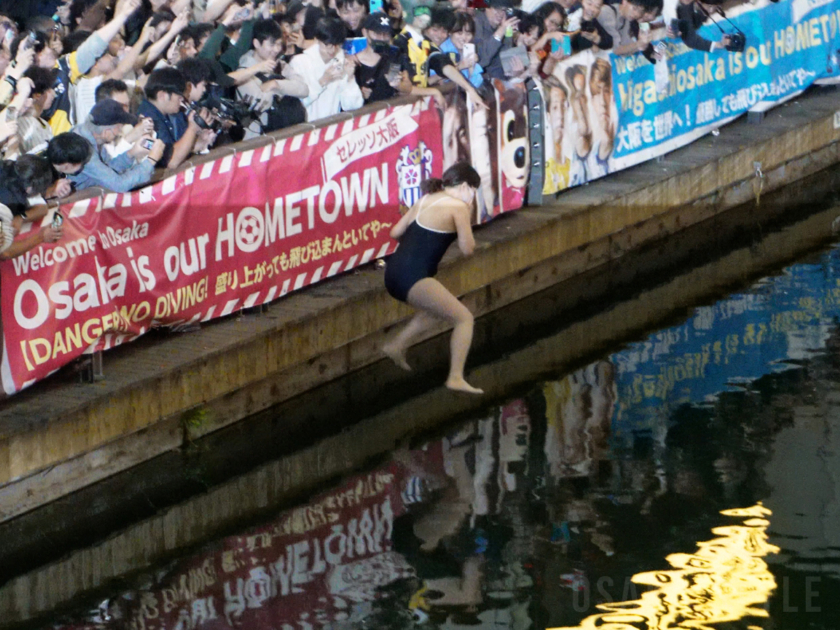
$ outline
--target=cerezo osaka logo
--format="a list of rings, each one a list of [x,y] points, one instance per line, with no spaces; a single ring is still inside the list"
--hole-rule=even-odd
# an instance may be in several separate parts
[[[407,145],[402,148],[395,167],[398,179],[400,206],[400,211],[403,212],[412,207],[419,199],[421,195],[421,182],[432,177],[433,153],[422,141],[413,149]]]

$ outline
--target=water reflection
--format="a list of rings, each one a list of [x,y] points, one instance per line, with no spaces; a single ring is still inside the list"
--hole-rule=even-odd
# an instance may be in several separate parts
[[[813,264],[798,264],[740,294],[696,311],[685,321],[563,377],[534,385],[530,392],[415,448],[395,452],[384,465],[352,478],[261,526],[221,541],[150,576],[144,588],[116,595],[83,622],[58,625],[63,629],[96,628],[144,630],[258,630],[388,628],[713,628],[840,628],[840,605],[828,594],[840,592],[840,353],[840,256],[835,249]]]
[[[777,553],[779,548],[768,543],[766,530],[770,522],[767,518],[772,512],[759,504],[750,508],[723,510],[722,515],[746,518],[742,524],[714,528],[715,539],[698,543],[698,551],[693,554],[672,554],[665,558],[674,569],[639,573],[632,577],[632,583],[650,587],[640,598],[632,601],[599,604],[597,608],[605,612],[587,617],[577,628],[600,628],[604,630],[667,629],[688,629],[711,630],[711,624],[768,617],[767,603],[776,586],[776,581],[762,557],[770,553]]]

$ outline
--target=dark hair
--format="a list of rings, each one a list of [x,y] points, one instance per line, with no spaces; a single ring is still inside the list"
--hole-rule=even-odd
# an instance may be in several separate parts
[[[449,32],[451,32],[456,20],[455,13],[452,9],[444,8],[434,8],[431,12],[431,20],[428,28],[437,26],[442,28]]]
[[[15,172],[18,176],[26,189],[30,189],[38,194],[43,194],[53,182],[53,172],[49,161],[45,157],[27,154],[18,157],[14,166]]]
[[[215,74],[208,59],[200,58],[186,58],[176,64],[176,69],[181,72],[187,82],[195,86],[203,81],[207,83],[212,83],[215,77]]]
[[[46,154],[49,161],[52,165],[71,164],[86,164],[91,157],[93,149],[90,143],[85,138],[78,134],[73,132],[66,132],[56,136],[49,142]]]
[[[538,27],[538,38],[544,34],[545,30],[544,20],[535,15],[527,13],[520,17],[518,29],[521,34],[528,34],[534,27]]]
[[[346,38],[346,28],[343,22],[339,18],[325,17],[318,20],[315,30],[315,39],[325,44],[332,45],[339,45],[343,44]]]
[[[48,15],[35,15],[28,18],[25,24],[25,30],[33,30],[37,32],[41,32],[47,35],[53,31],[55,23]]]
[[[151,18],[150,26],[154,28],[155,27],[162,23],[167,22],[172,23],[176,18],[173,12],[168,9],[163,8],[153,14]]]
[[[368,3],[364,0],[335,0],[336,10],[341,9],[345,7],[353,4],[357,4],[363,6],[368,13]]]
[[[72,0],[69,12],[70,28],[76,28],[78,19],[82,18],[84,13],[89,9],[97,4],[99,0]]]
[[[300,0],[294,0],[288,4],[285,14],[282,16],[281,21],[291,24],[295,23],[298,14],[306,10],[307,6]]]
[[[271,19],[262,19],[256,21],[253,27],[252,44],[256,42],[263,43],[266,39],[277,41],[282,39],[282,31],[278,23]]]
[[[31,65],[23,75],[33,81],[32,95],[43,94],[54,86],[58,72],[57,68],[48,69],[37,66]]]
[[[645,12],[649,12],[653,11],[657,16],[661,14],[663,10],[664,6],[663,0],[644,0],[643,4]],[[713,4],[722,3],[722,0],[708,0],[707,4]]]
[[[84,30],[76,30],[68,35],[62,40],[63,52],[68,54],[77,50],[88,38],[91,34],[91,32]]]
[[[319,20],[325,16],[323,9],[313,6],[307,6],[305,10],[305,17],[302,32],[305,39],[310,40],[316,38],[316,30]]]
[[[567,16],[565,9],[558,2],[549,1],[538,7],[532,14],[539,19],[543,23],[551,15],[556,12],[560,14],[563,20],[565,20]]]
[[[30,33],[29,31],[23,31],[13,40],[10,49],[11,58],[14,59],[17,55],[18,49],[22,42],[28,38]],[[35,32],[36,40],[34,47],[36,53],[39,53],[43,51],[47,44],[47,40],[43,33]]]
[[[184,94],[186,90],[186,80],[183,74],[177,68],[161,68],[154,71],[150,74],[144,89],[147,99],[154,100],[157,98],[159,92],[166,92],[172,94]]]
[[[452,27],[449,32],[453,33],[462,32],[475,33],[475,22],[472,16],[468,13],[462,12],[455,13],[455,19]]]
[[[467,183],[470,187],[476,189],[480,187],[481,183],[481,178],[475,169],[467,162],[462,161],[450,166],[443,174],[441,178],[431,178],[426,180],[421,183],[421,192],[424,194],[430,194],[442,191],[446,188],[458,186],[463,183]]]
[[[201,40],[202,39],[208,36],[215,30],[213,25],[208,23],[198,23],[196,24],[192,24],[186,27],[181,31],[180,36],[181,43],[190,39],[197,49]]]
[[[95,102],[111,98],[115,92],[128,92],[128,87],[126,83],[117,79],[109,79],[102,81],[95,91]]]

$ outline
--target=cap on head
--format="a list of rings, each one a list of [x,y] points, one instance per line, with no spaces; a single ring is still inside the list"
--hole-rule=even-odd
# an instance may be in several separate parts
[[[390,36],[393,32],[389,17],[383,12],[376,12],[366,16],[362,24],[362,28],[374,32],[386,34]]]
[[[136,125],[139,120],[136,116],[125,111],[122,105],[111,99],[105,99],[95,104],[89,115],[89,119],[94,125],[101,126],[107,126],[121,124],[127,124]]]

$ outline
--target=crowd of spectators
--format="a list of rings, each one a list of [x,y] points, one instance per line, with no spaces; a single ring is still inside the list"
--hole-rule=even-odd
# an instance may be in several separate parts
[[[643,53],[655,62],[661,57],[651,42],[666,36],[682,36],[687,45],[706,50],[728,47],[727,38],[715,43],[704,40],[695,33],[708,11],[694,0],[594,0],[522,0],[478,0],[484,7],[475,8],[470,0],[439,2],[400,0],[28,0],[0,17],[0,164],[0,220],[5,230],[43,218],[62,196],[95,185],[119,193],[149,182],[156,168],[174,168],[194,154],[293,125],[361,108],[364,104],[410,94],[430,95],[442,104],[441,83],[452,82],[481,104],[490,79],[517,81],[550,76],[556,63],[589,47],[621,54]],[[40,229],[32,243],[59,239],[62,231],[59,226]],[[17,246],[0,254],[7,257],[18,251]]]

